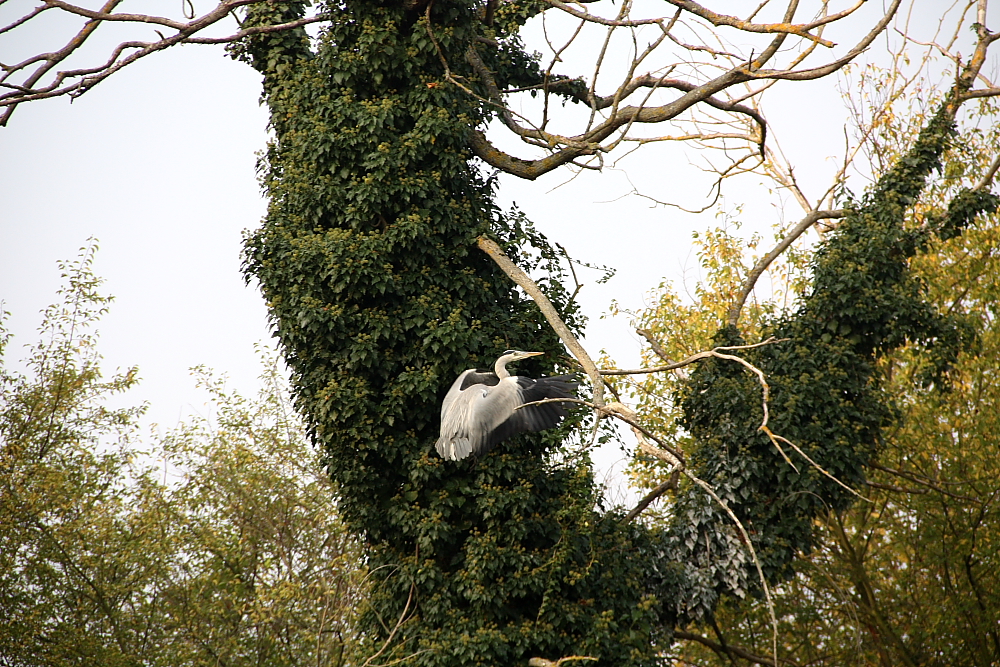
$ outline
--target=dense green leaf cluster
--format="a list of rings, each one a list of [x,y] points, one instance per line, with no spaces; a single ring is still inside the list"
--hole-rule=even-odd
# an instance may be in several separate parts
[[[550,373],[561,346],[538,312],[474,244],[484,231],[521,242],[508,250],[523,261],[531,243],[545,245],[515,216],[501,216],[492,203],[493,185],[468,161],[467,132],[489,118],[490,105],[445,79],[445,65],[461,84],[480,90],[464,53],[476,44],[502,84],[537,80],[537,67],[503,26],[515,27],[537,9],[534,3],[503,5],[492,27],[481,18],[486,7],[462,2],[435,2],[430,10],[358,1],[328,7],[333,15],[313,51],[307,37],[260,37],[242,51],[263,73],[275,137],[263,167],[270,206],[265,225],[246,240],[247,274],[260,282],[293,377],[298,402],[340,491],[343,516],[366,541],[374,591],[363,629],[374,653],[384,648],[379,663],[410,655],[418,664],[523,664],[528,658],[586,654],[620,666],[649,663],[655,606],[640,577],[643,563],[629,554],[643,530],[594,512],[598,497],[588,461],[547,464],[545,453],[560,442],[553,434],[515,438],[478,462],[447,462],[433,453],[442,396],[459,372],[472,365],[487,366],[507,347],[547,351],[547,359],[517,369],[535,375]],[[548,290],[572,312],[565,290],[552,281]],[[288,12],[267,20],[296,17],[296,5],[271,5]],[[544,251],[540,261],[551,264],[553,253]]]
[[[755,350],[745,356],[766,373],[771,389],[770,428],[799,447],[829,474],[855,489],[863,489],[865,467],[879,449],[882,431],[895,416],[881,388],[876,362],[882,355],[909,342],[924,347],[933,361],[932,379],[941,380],[965,339],[963,322],[954,315],[939,312],[928,303],[923,283],[909,271],[909,261],[935,235],[949,238],[961,232],[979,213],[996,211],[997,197],[972,191],[958,195],[946,213],[930,217],[921,224],[907,224],[907,216],[932,171],[936,170],[954,132],[950,118],[942,111],[923,130],[913,146],[861,201],[848,203],[850,213],[814,255],[812,288],[795,314],[773,321],[766,332],[784,341]],[[768,577],[788,576],[794,555],[812,550],[814,517],[849,506],[857,497],[786,445],[782,446],[799,470],[789,466],[767,436],[757,429],[764,417],[758,381],[737,364],[713,360],[699,367],[679,398],[684,412],[683,424],[698,444],[691,457],[700,477],[714,484],[752,533]],[[727,519],[693,489],[677,504],[673,542],[693,552],[691,569],[714,581],[716,591],[742,594],[755,587],[756,574],[748,562],[735,590],[728,583],[724,554],[731,553],[736,540],[728,539]],[[743,344],[736,329],[725,328],[716,336],[719,345]]]

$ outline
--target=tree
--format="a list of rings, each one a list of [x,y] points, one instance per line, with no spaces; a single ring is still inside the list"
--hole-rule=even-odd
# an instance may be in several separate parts
[[[987,664],[999,654],[994,634],[996,582],[994,574],[996,519],[990,505],[996,488],[992,383],[988,379],[995,370],[995,248],[997,216],[983,216],[963,235],[934,242],[911,263],[938,311],[957,314],[972,336],[945,376],[933,378],[933,364],[910,343],[881,360],[879,374],[898,411],[862,488],[865,500],[844,511],[831,511],[822,516],[816,550],[797,566],[796,576],[775,589],[775,604],[782,628],[783,655],[790,664]],[[768,661],[770,618],[733,604],[722,604],[708,624],[681,634],[689,640],[676,654],[699,665]],[[673,354],[685,343],[697,348],[706,344],[710,326],[700,328],[701,340],[692,343],[673,336],[671,328],[684,324],[690,334],[695,312],[722,314],[728,301],[718,293],[737,293],[740,274],[746,274],[737,244],[708,237],[705,255],[711,281],[700,304],[675,315],[677,297],[667,290],[658,305],[640,317]],[[941,174],[930,182],[908,219],[913,228],[941,213],[962,188],[974,188],[996,170],[996,126],[981,129],[970,124],[944,157]],[[913,140],[911,123],[921,112],[908,107],[913,101],[905,96],[892,102],[892,110],[867,131],[872,159],[894,161]],[[638,388],[647,404],[669,392],[660,378],[651,377]],[[677,408],[655,406],[668,425]],[[655,480],[659,471],[643,468],[642,479]],[[874,72],[880,85],[892,77],[888,72]]]
[[[749,168],[767,148],[764,117],[753,103],[773,81],[817,78],[841,69],[881,35],[899,4],[869,22],[845,51],[809,67],[835,28],[848,32],[856,10],[817,5],[817,19],[795,24],[796,2],[737,19],[684,0],[671,1],[674,16],[634,17],[627,3],[607,19],[553,1],[502,3],[421,2],[393,5],[356,1],[327,6],[329,20],[315,41],[301,28],[249,36],[234,51],[263,73],[275,138],[261,166],[271,205],[265,225],[247,239],[247,276],[259,280],[293,376],[297,403],[341,493],[343,517],[364,542],[379,585],[372,611],[361,620],[370,661],[409,658],[420,664],[461,662],[515,664],[529,658],[586,655],[614,664],[650,664],[676,628],[711,615],[721,596],[767,595],[766,584],[793,574],[793,557],[813,546],[813,519],[828,507],[847,508],[854,496],[839,484],[859,485],[891,415],[877,379],[876,361],[907,340],[957,342],[955,323],[930,308],[907,263],[935,232],[956,233],[995,202],[980,189],[957,201],[955,212],[919,235],[900,222],[951,140],[956,112],[969,99],[998,93],[990,83],[974,90],[994,34],[985,27],[986,2],[980,2],[974,56],[963,61],[955,88],[924,133],[870,193],[844,210],[825,210],[834,193],[803,201],[807,216],[785,239],[789,241],[820,219],[845,217],[815,261],[812,287],[799,310],[768,322],[766,330],[794,342],[757,347],[742,360],[767,374],[771,403],[760,403],[760,385],[724,350],[713,350],[682,390],[684,429],[703,445],[692,455],[645,443],[689,476],[666,529],[636,523],[625,513],[602,510],[585,456],[545,457],[557,441],[544,436],[514,440],[473,467],[455,467],[430,456],[440,396],[457,372],[510,346],[562,351],[532,303],[522,300],[502,272],[472,246],[485,233],[501,238],[512,255],[526,251],[523,226],[493,205],[494,182],[471,159],[529,179],[561,166],[598,167],[618,146],[680,137],[643,134],[640,128],[674,120],[695,125],[684,137],[719,146],[731,160],[718,169],[720,178]],[[624,77],[602,97],[596,83],[554,71],[562,47],[546,69],[525,51],[518,33],[529,18],[558,12],[637,40]],[[248,11],[247,28],[292,24],[305,18],[303,2],[257,4]],[[493,117],[543,154],[523,159],[499,149],[482,131]],[[552,131],[550,113],[562,101],[582,103],[582,129]],[[743,347],[737,302],[716,338],[721,348]],[[640,424],[624,410],[604,405],[600,380],[591,387],[597,413]],[[540,104],[534,121],[515,114],[515,100],[536,93]],[[815,463],[794,469],[780,453],[785,446]],[[746,47],[715,39],[732,27]],[[772,408],[770,431],[756,431],[766,405]],[[566,292],[551,291],[557,307],[567,309]],[[610,73],[600,48],[596,74]],[[653,36],[640,43],[639,25],[648,25]],[[664,45],[681,50],[657,61]],[[818,446],[829,438],[838,446],[829,453]]]
[[[954,234],[996,201],[977,190],[974,203],[920,234],[899,223],[952,139],[955,114],[968,93],[993,35],[980,30],[980,48],[947,101],[907,154],[862,201],[850,204],[838,231],[816,258],[812,290],[799,311],[768,323],[768,330],[795,343],[762,347],[747,355],[770,379],[773,437],[756,430],[761,421],[760,386],[737,365],[713,360],[698,367],[683,391],[684,428],[704,445],[689,456],[664,450],[700,482],[684,486],[668,529],[652,529],[600,508],[586,457],[545,458],[555,442],[544,437],[521,437],[470,467],[445,463],[431,454],[441,393],[470,360],[484,362],[507,346],[560,351],[532,304],[520,300],[501,272],[472,247],[480,234],[495,233],[516,251],[520,229],[491,204],[492,184],[467,162],[472,154],[526,178],[592,153],[609,134],[552,137],[541,131],[520,133],[552,147],[548,158],[514,162],[485,144],[477,131],[498,109],[495,91],[532,89],[586,99],[573,82],[550,78],[520,49],[515,30],[545,5],[468,6],[449,2],[410,7],[354,3],[343,4],[313,50],[304,32],[253,38],[241,54],[263,73],[275,137],[266,157],[265,184],[272,204],[264,227],[247,238],[247,273],[260,282],[293,377],[297,402],[341,489],[344,518],[367,541],[372,567],[390,573],[375,599],[381,618],[400,619],[394,627],[363,619],[373,655],[425,664],[514,664],[532,657],[591,656],[609,664],[648,664],[676,627],[711,614],[721,595],[757,595],[760,571],[772,582],[793,573],[793,557],[813,546],[813,520],[828,507],[847,508],[855,496],[841,485],[859,485],[890,415],[876,378],[876,360],[908,339],[956,341],[954,324],[928,306],[906,263],[934,233]],[[780,50],[783,32],[747,67],[742,64],[681,96],[676,113],[747,79]],[[255,7],[250,18],[268,25],[297,19],[300,5]],[[816,464],[786,469],[778,450],[790,440]],[[631,127],[647,115],[621,110],[601,127]],[[739,346],[744,342],[732,320],[717,335],[718,345]],[[747,535],[732,528],[730,514],[752,529],[757,558],[746,555]],[[703,490],[711,487],[726,504],[721,508]],[[778,503],[770,495],[775,487],[789,490]],[[832,452],[819,449],[828,438],[839,445]]]
[[[31,375],[2,371],[0,530],[0,665],[215,665],[251,661],[277,665],[349,663],[353,642],[352,609],[362,603],[358,557],[335,512],[335,494],[286,399],[274,366],[265,373],[266,387],[257,402],[226,391],[223,381],[199,371],[217,415],[188,420],[146,448],[140,447],[136,421],[143,409],[106,407],[110,398],[138,382],[136,368],[103,380],[93,327],[110,303],[90,269],[95,246],[89,246],[75,263],[62,266],[67,283],[60,302],[46,310],[40,341],[26,362]]]

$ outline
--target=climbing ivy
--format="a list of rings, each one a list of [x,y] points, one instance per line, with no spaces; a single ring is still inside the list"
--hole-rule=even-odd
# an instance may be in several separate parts
[[[922,131],[911,149],[859,200],[845,202],[849,213],[813,256],[811,287],[796,312],[765,324],[764,333],[782,341],[749,352],[744,356],[766,373],[770,387],[770,428],[799,447],[829,475],[808,462],[787,444],[782,447],[798,469],[787,464],[775,445],[758,428],[763,418],[760,384],[740,365],[715,359],[700,365],[677,396],[682,411],[681,424],[696,443],[690,457],[698,475],[713,484],[751,531],[766,574],[773,580],[791,575],[795,555],[809,552],[814,544],[813,518],[848,507],[858,496],[831,478],[862,491],[865,466],[878,454],[882,430],[892,424],[896,414],[882,390],[877,359],[909,342],[923,348],[931,370],[926,381],[947,382],[946,373],[962,345],[968,343],[968,327],[958,315],[938,312],[927,301],[924,284],[909,271],[909,260],[935,236],[948,239],[962,232],[979,214],[996,211],[999,198],[983,191],[964,191],[955,196],[946,212],[915,219],[908,214],[932,172],[938,169],[955,131],[952,118],[944,106]],[[685,567],[690,581],[704,581],[708,600],[699,611],[707,613],[722,592],[742,595],[758,590],[757,576],[727,518],[695,488],[689,488],[676,505],[667,543],[674,552],[689,552]],[[718,345],[745,344],[735,327],[723,327],[715,337]],[[731,570],[734,563],[743,571],[737,576]]]
[[[678,624],[711,612],[720,594],[754,592],[751,566],[735,533],[710,500],[691,488],[681,495],[669,530],[652,530],[602,508],[587,457],[559,459],[546,456],[559,445],[558,432],[514,438],[478,462],[447,462],[432,454],[441,399],[456,375],[468,366],[486,366],[505,348],[548,352],[518,369],[534,375],[555,372],[561,346],[540,315],[475,246],[477,235],[494,234],[523,262],[553,269],[553,250],[515,215],[504,215],[494,204],[495,183],[473,165],[467,144],[470,128],[482,127],[495,112],[466,55],[473,49],[503,88],[541,82],[537,64],[519,43],[516,30],[543,6],[531,0],[500,3],[490,24],[486,4],[456,0],[391,4],[349,0],[320,6],[331,17],[314,41],[301,31],[256,35],[234,52],[262,72],[274,137],[259,165],[270,204],[264,225],[246,238],[246,276],[259,282],[292,377],[297,404],[340,492],[343,518],[364,543],[372,585],[360,632],[379,665],[405,658],[414,665],[523,665],[528,658],[588,655],[615,667],[656,663],[656,644]],[[848,485],[858,483],[891,412],[880,396],[873,365],[876,356],[910,336],[940,351],[942,373],[957,339],[952,321],[927,309],[905,263],[933,229],[904,229],[900,221],[951,136],[949,123],[941,119],[926,129],[913,152],[862,201],[816,260],[814,289],[798,314],[773,323],[774,333],[790,341],[763,349],[752,358],[773,377],[773,429],[796,442]],[[812,518],[827,507],[844,507],[852,497],[809,466],[787,467],[756,428],[760,421],[759,389],[738,365],[705,363],[681,395],[685,427],[700,444],[691,458],[699,475],[713,483],[754,532],[769,577],[786,575],[795,553],[810,548]],[[276,2],[251,8],[247,24],[290,21],[302,15],[303,2]],[[970,198],[934,225],[942,232],[957,231],[990,201]],[[559,279],[549,279],[546,286],[572,323],[581,321]],[[740,342],[737,330],[723,329],[719,343]]]
[[[274,137],[260,168],[271,205],[264,226],[246,238],[246,272],[261,285],[296,389],[297,403],[341,493],[343,518],[365,541],[373,585],[363,631],[380,663],[411,655],[411,664],[523,664],[529,658],[585,654],[615,665],[643,664],[650,660],[655,598],[642,586],[642,564],[628,555],[641,530],[595,512],[599,495],[586,457],[556,465],[545,457],[560,441],[553,433],[517,437],[478,462],[444,462],[433,451],[442,396],[458,373],[471,366],[487,367],[506,348],[541,350],[549,354],[518,369],[536,375],[552,373],[562,348],[538,311],[474,245],[478,234],[494,233],[527,268],[551,269],[557,256],[518,214],[503,215],[493,204],[494,183],[471,165],[466,133],[489,118],[490,106],[444,79],[443,61],[470,86],[478,86],[463,57],[478,34],[480,5],[437,1],[429,11],[354,1],[326,8],[333,14],[313,49],[305,33],[261,37],[245,45],[239,55],[263,72]],[[509,32],[532,12],[533,3],[506,3],[488,36],[502,46],[483,56],[505,81],[537,79],[536,67]],[[573,324],[576,308],[558,280],[542,281]],[[261,8],[260,20],[290,20],[302,6],[278,3]]]

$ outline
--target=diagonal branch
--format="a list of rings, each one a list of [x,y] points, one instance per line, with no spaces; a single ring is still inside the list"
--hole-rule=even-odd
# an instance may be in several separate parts
[[[853,60],[868,48],[871,44],[886,28],[900,6],[902,0],[893,0],[883,16],[869,32],[845,55],[823,66],[802,70],[756,70],[755,78],[785,80],[810,80],[826,76],[842,68]]]
[[[591,382],[593,393],[593,404],[599,408],[604,406],[603,394],[604,384],[600,377],[600,373],[587,352],[564,322],[551,302],[534,281],[509,259],[495,242],[485,237],[478,237],[477,246],[492,258],[504,273],[527,293],[535,302],[553,329],[570,351],[582,365]]]
[[[690,0],[667,0],[668,3],[706,20],[716,27],[723,26],[733,27],[744,32],[782,34],[798,36],[831,48],[836,44],[812,34],[808,31],[847,16],[863,5],[863,0],[850,9],[812,23],[799,25],[787,22],[766,24],[759,24],[739,19],[735,17],[714,12]]]
[[[470,146],[476,156],[493,166],[525,179],[533,180],[546,173],[583,155],[592,155],[602,151],[600,143],[620,128],[631,123],[660,123],[674,118],[691,107],[734,85],[753,79],[745,65],[741,65],[700,86],[693,87],[675,100],[667,104],[654,107],[627,106],[620,109],[588,132],[565,140],[570,145],[538,160],[525,160],[508,155],[492,145],[481,131],[475,130],[470,131]]]
[[[757,664],[773,667],[774,661],[772,657],[761,656],[741,647],[729,645],[724,646],[704,636],[680,630],[674,630],[674,637],[683,640],[693,641],[703,645],[720,655],[724,655],[730,658],[739,658]],[[791,667],[798,667],[798,663],[781,657],[780,662]]]
[[[675,468],[670,473],[667,479],[659,484],[646,495],[626,516],[624,520],[626,523],[630,521],[647,509],[650,504],[669,490],[675,490],[678,486],[680,475],[679,470]]]
[[[727,324],[736,327],[742,309],[749,295],[753,290],[758,279],[773,261],[782,253],[800,236],[815,223],[821,219],[838,218],[844,217],[847,213],[842,209],[835,210],[812,211],[801,221],[766,255],[758,261],[748,276],[739,294],[727,313]]]
[[[717,27],[723,26],[732,27],[745,32],[769,34],[791,35],[803,38],[829,48],[834,47],[834,43],[810,32],[810,31],[851,15],[864,4],[865,0],[860,0],[852,7],[806,24],[795,24],[787,22],[761,24],[727,15],[717,13],[689,0],[667,0],[680,10],[686,11],[708,21]],[[548,4],[584,21],[612,27],[636,27],[644,25],[657,24],[661,26],[670,19],[663,17],[640,19],[609,19],[576,9],[561,0],[545,0]]]

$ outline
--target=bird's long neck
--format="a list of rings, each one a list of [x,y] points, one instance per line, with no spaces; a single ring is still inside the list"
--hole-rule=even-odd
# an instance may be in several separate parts
[[[494,366],[494,371],[500,380],[510,377],[509,373],[506,369],[506,365],[510,359],[508,354],[497,359]]]

